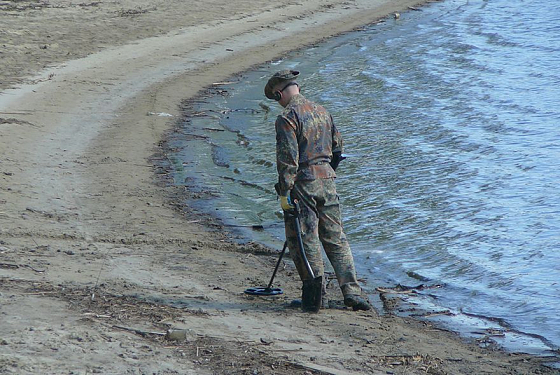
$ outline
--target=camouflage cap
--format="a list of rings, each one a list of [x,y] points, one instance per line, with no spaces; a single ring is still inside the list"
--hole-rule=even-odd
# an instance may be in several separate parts
[[[274,99],[275,97],[273,91],[274,87],[280,83],[288,83],[296,80],[299,75],[299,71],[291,70],[284,70],[276,73],[269,79],[264,89],[265,95],[268,99]]]

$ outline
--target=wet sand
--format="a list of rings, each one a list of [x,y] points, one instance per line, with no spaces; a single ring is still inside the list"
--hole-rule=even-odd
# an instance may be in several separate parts
[[[300,284],[291,262],[285,262],[276,282],[287,294],[267,300],[243,295],[246,286],[266,285],[277,254],[258,244],[235,245],[214,221],[178,203],[192,194],[169,184],[165,137],[180,116],[184,100],[193,99],[206,88],[252,66],[281,56],[287,52],[418,5],[418,1],[322,1],[261,3],[253,1],[128,1],[76,3],[57,1],[0,1],[0,90],[0,346],[0,373],[27,374],[101,373],[212,374],[552,374],[558,372],[542,366],[545,359],[527,355],[505,353],[490,345],[486,348],[420,321],[333,308],[312,316],[287,307],[290,300],[298,296]],[[168,329],[184,330],[179,341],[165,335]],[[164,112],[174,117],[150,115]]]

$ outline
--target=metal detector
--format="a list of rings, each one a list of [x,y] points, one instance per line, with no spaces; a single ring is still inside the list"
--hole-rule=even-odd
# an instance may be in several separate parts
[[[272,288],[273,281],[285,252],[287,247],[287,241],[285,241],[281,252],[275,268],[269,283],[267,287],[256,287],[245,289],[245,293],[250,295],[267,296],[271,296],[283,294],[283,290],[279,288]]]

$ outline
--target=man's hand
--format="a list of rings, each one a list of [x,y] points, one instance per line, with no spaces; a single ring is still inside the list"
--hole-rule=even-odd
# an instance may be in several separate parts
[[[289,196],[280,196],[280,198],[281,208],[285,211],[290,211],[294,209],[295,207],[294,205],[293,207],[291,200]]]

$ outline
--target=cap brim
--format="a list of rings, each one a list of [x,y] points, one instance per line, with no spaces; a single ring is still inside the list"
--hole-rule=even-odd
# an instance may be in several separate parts
[[[274,99],[274,96],[272,91],[272,87],[268,84],[267,84],[264,91],[265,95],[268,99]]]

